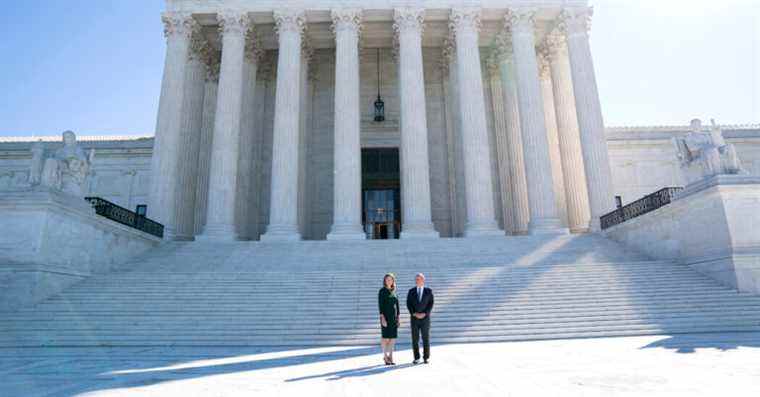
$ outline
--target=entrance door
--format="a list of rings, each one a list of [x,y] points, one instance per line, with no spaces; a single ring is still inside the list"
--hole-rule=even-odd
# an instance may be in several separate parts
[[[364,218],[365,230],[368,239],[394,239],[398,238],[400,231],[399,209],[397,204],[398,189],[386,189],[382,190],[364,190]]]
[[[399,239],[401,228],[399,161],[398,148],[373,148],[362,150],[363,222],[368,239]]]

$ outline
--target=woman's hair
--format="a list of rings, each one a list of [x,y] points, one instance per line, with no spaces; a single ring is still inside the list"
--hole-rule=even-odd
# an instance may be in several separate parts
[[[385,274],[383,278],[383,284],[382,282],[383,287],[386,287],[386,284],[385,280],[390,277],[392,281],[391,287],[390,291],[395,291],[396,289],[396,278],[394,274],[392,273],[387,273],[389,274]]]

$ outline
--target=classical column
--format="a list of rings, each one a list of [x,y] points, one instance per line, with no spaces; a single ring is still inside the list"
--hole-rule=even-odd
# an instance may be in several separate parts
[[[594,68],[588,37],[589,21],[592,15],[592,10],[588,8],[577,10],[566,10],[561,17],[561,28],[566,35],[570,65],[574,90],[578,122],[580,130],[580,136],[586,174],[591,216],[590,231],[601,231],[600,222],[601,216],[615,209],[614,194],[607,144],[604,130],[604,126]]]
[[[247,32],[251,25],[246,13],[226,12],[217,16],[222,37],[222,52],[212,148],[209,184],[207,220],[203,233],[199,237],[203,239],[226,240],[236,240],[237,236],[235,224],[236,206],[236,197],[238,178],[239,145],[242,113],[245,45]]]
[[[552,172],[553,189],[555,201],[555,205],[561,222],[564,227],[568,226],[567,219],[567,211],[563,172],[559,143],[557,119],[554,102],[553,84],[551,78],[550,66],[546,49],[542,46],[539,50],[539,75],[542,94],[542,102],[544,106],[545,126],[546,124],[548,146]]]
[[[220,53],[216,51],[207,51],[205,59],[206,73],[205,87],[200,144],[198,160],[198,168],[196,186],[195,235],[201,234],[206,223],[206,219],[208,198],[208,186],[210,170],[211,152],[213,139],[214,125],[214,119],[216,110],[220,65]]]
[[[151,185],[149,195],[148,216],[163,224],[165,228],[165,238],[174,239],[176,230],[175,208],[178,182],[179,148],[181,137],[182,108],[186,81],[186,73],[190,50],[191,35],[200,28],[190,14],[182,13],[166,13],[161,16],[164,24],[164,33],[167,40],[167,48],[156,127],[151,168]]]
[[[298,210],[299,156],[301,113],[301,67],[302,37],[305,27],[305,15],[303,11],[283,10],[274,13],[279,42],[272,157],[270,212],[270,222],[261,240],[300,240]]]
[[[514,227],[513,234],[522,235],[527,234],[530,215],[528,196],[528,190],[526,178],[520,119],[519,105],[515,75],[514,60],[512,52],[511,37],[500,36],[500,56],[499,69],[501,78],[503,101],[505,108],[506,137],[508,151],[512,196],[512,204],[514,220]]]
[[[336,42],[334,137],[334,199],[333,222],[331,232],[327,235],[328,240],[349,239],[366,239],[361,222],[361,155],[360,132],[360,88],[359,65],[359,38],[362,14],[359,9],[341,9],[331,11]]]
[[[566,44],[563,38],[557,32],[550,34],[546,43],[551,72],[560,151],[562,163],[568,219],[568,225],[572,233],[579,233],[588,231],[590,218],[587,185],[582,154],[574,95]]]
[[[394,10],[394,28],[398,37],[399,49],[399,76],[401,120],[401,143],[400,147],[401,177],[401,202],[403,210],[402,218],[403,224],[401,238],[413,238],[420,237],[435,238],[439,236],[432,223],[428,150],[428,141],[424,79],[421,38],[423,28],[424,10],[417,8],[401,8]]]
[[[256,148],[256,141],[254,121],[255,117],[254,109],[256,92],[256,84],[259,61],[262,53],[261,46],[257,33],[254,29],[250,29],[247,34],[243,67],[241,128],[239,137],[237,189],[235,202],[236,206],[236,232],[239,239],[248,240],[253,238],[254,221],[252,214],[255,210],[251,205],[254,180],[254,155]]]
[[[540,86],[534,34],[535,26],[533,9],[519,9],[506,14],[507,28],[511,30],[512,36],[519,104],[525,166],[529,200],[530,215],[529,232],[533,234],[565,232],[559,219],[554,196],[551,163],[549,152],[542,95]]]
[[[203,108],[205,88],[206,67],[203,61],[204,52],[209,51],[208,46],[199,29],[193,33],[186,71],[186,77],[182,108],[182,114],[180,126],[179,159],[177,171],[177,193],[175,205],[175,213],[176,225],[175,240],[193,240],[195,233],[195,211],[199,152],[203,119]]]
[[[491,103],[493,110],[494,131],[497,156],[498,174],[501,188],[500,195],[503,204],[502,208],[504,227],[506,234],[514,234],[516,227],[515,228],[514,200],[512,190],[512,183],[510,169],[510,163],[507,132],[506,107],[504,103],[503,87],[500,74],[498,49],[494,49],[493,53],[487,62],[489,75],[488,79],[492,94]]]
[[[503,235],[495,219],[494,200],[491,167],[491,156],[489,143],[478,40],[480,25],[480,8],[458,8],[452,10],[450,17],[450,29],[454,32],[456,44],[456,53],[459,88],[459,98],[464,156],[466,203],[467,209],[467,222],[465,228],[465,237],[485,235]]]

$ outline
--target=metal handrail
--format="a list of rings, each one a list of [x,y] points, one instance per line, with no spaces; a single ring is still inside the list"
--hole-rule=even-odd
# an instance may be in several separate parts
[[[98,215],[105,217],[114,221],[163,239],[164,231],[164,226],[161,224],[102,198],[98,197],[85,197],[85,200],[89,202],[93,207]]]
[[[648,195],[625,206],[619,208],[609,213],[604,215],[600,218],[601,226],[603,230],[655,210],[671,203],[676,194],[682,190],[682,187],[668,187]]]

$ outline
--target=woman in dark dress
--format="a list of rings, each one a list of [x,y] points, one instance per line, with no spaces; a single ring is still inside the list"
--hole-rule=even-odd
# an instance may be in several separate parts
[[[395,275],[389,273],[384,276],[383,281],[383,287],[379,290],[378,300],[381,328],[381,346],[384,356],[384,361],[386,365],[396,365],[393,361],[393,352],[397,335],[397,331],[400,324],[400,311],[398,299],[396,295],[396,282]]]

